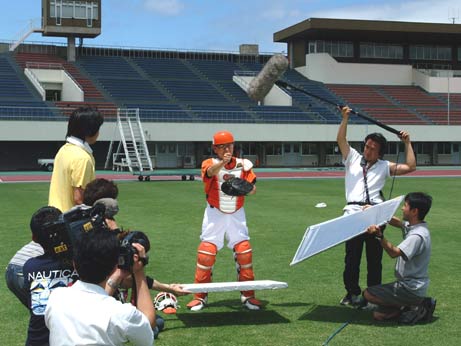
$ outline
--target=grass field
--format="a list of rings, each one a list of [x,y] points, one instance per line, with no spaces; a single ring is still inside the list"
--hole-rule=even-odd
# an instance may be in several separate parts
[[[461,259],[460,252],[461,236],[459,223],[461,178],[397,178],[392,197],[412,191],[426,191],[434,197],[433,207],[427,218],[432,235],[433,249],[430,269],[431,285],[428,292],[438,300],[434,321],[430,324],[411,326],[400,326],[394,323],[373,323],[370,312],[340,306],[338,302],[344,294],[342,279],[344,249],[341,245],[294,266],[288,266],[307,226],[339,216],[344,202],[344,179],[274,180],[259,180],[257,195],[248,197],[246,210],[252,245],[256,279],[268,279],[288,282],[289,289],[256,292],[265,305],[264,310],[253,312],[241,309],[238,292],[210,294],[208,308],[198,313],[189,312],[185,307],[190,297],[179,297],[181,307],[176,315],[166,315],[166,328],[157,341],[156,345],[278,345],[321,345],[346,322],[350,323],[330,341],[328,345],[461,345],[460,321]],[[117,220],[122,227],[142,230],[149,235],[152,245],[147,273],[163,282],[177,282],[192,283],[194,274],[195,261],[205,201],[201,182],[164,181],[160,182],[133,182],[119,183],[120,194],[119,198],[120,210]],[[48,184],[44,183],[0,184],[1,222],[0,262],[4,269],[15,252],[31,238],[28,224],[32,213],[47,202]],[[7,288],[3,274],[0,279],[0,344],[10,346],[24,345],[28,321],[28,313]],[[218,255],[213,281],[236,281],[236,275],[231,251],[225,247]],[[385,254],[383,262],[383,277],[385,282],[393,280],[394,261]],[[387,235],[394,243],[400,242],[400,230],[388,228]],[[321,210],[314,207],[319,201],[329,205]]]

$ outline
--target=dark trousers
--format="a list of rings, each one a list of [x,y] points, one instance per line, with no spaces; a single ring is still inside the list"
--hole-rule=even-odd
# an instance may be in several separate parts
[[[379,241],[372,235],[365,233],[354,238],[346,242],[345,268],[343,274],[343,280],[346,290],[349,294],[360,295],[362,291],[359,284],[360,266],[364,242],[366,247],[367,269],[367,283],[368,287],[381,284],[382,276],[382,261],[383,249]]]

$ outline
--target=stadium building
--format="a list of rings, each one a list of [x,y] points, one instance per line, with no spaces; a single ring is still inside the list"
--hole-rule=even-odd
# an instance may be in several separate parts
[[[397,129],[404,129],[410,132],[419,165],[460,165],[461,97],[461,25],[380,21],[326,19],[312,18],[275,33],[274,42],[286,42],[290,67],[281,78],[301,90],[275,87],[262,103],[253,102],[245,92],[249,82],[272,56],[259,53],[256,45],[242,45],[239,52],[231,53],[205,51],[157,50],[94,46],[83,43],[83,39],[98,36],[101,28],[101,1],[87,1],[89,7],[75,8],[85,2],[43,0],[43,26],[29,31],[68,38],[68,44],[33,43],[25,41],[0,42],[0,170],[36,169],[38,158],[52,158],[63,142],[69,113],[80,105],[96,106],[105,114],[106,120],[94,149],[98,168],[123,167],[126,162],[123,129],[130,120],[126,117],[139,116],[141,127],[128,125],[147,146],[154,168],[194,168],[211,153],[210,143],[213,132],[224,129],[234,132],[237,140],[236,149],[259,167],[324,167],[340,165],[341,158],[336,145],[336,134],[341,117],[336,105],[347,104],[355,110]],[[402,146],[396,136],[358,117],[352,117],[347,135],[352,145],[358,148],[367,133],[379,131],[390,141],[385,158],[403,161]]]

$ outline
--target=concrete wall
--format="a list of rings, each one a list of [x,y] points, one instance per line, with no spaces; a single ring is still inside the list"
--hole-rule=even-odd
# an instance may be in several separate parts
[[[365,64],[351,63],[339,63],[327,53],[320,53],[316,54],[306,54],[306,66],[295,68],[309,79],[325,83],[338,84],[358,84],[381,85],[412,85],[412,67],[408,65]]]
[[[306,124],[273,124],[197,123],[149,123],[145,122],[143,128],[147,141],[164,142],[208,142],[216,131],[225,129],[234,133],[236,141],[251,142],[335,142],[338,125]],[[63,141],[67,127],[67,122],[61,121],[0,121],[0,141]],[[395,125],[389,124],[389,126],[409,131],[413,142],[460,142],[461,126]],[[400,141],[396,136],[383,130],[375,125],[348,125],[348,141],[362,141],[367,134],[374,132],[382,132],[388,141]],[[99,141],[109,141],[114,138],[118,139],[115,122],[105,122],[101,128]]]
[[[29,69],[41,84],[61,84],[61,100],[66,101],[80,102],[84,101],[84,93],[80,88],[75,82],[64,70],[44,69]]]
[[[417,70],[413,70],[413,78],[414,84],[419,86],[424,89],[428,92],[433,93],[461,93],[461,78],[459,77],[448,76],[444,77],[433,76],[429,76]]]

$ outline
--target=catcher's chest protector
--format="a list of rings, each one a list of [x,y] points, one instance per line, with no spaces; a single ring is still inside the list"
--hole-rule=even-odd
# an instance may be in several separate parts
[[[239,177],[240,178],[245,179],[245,175],[246,176],[244,167],[248,160],[237,158],[235,167],[232,169],[227,169],[223,168],[215,178],[218,185],[218,189],[211,189],[209,197],[209,202],[212,206],[216,207],[221,211],[225,213],[233,213],[242,207],[244,203],[244,196],[234,197],[224,194],[221,190],[221,185],[225,180],[231,176]],[[250,170],[247,167],[246,170]]]

